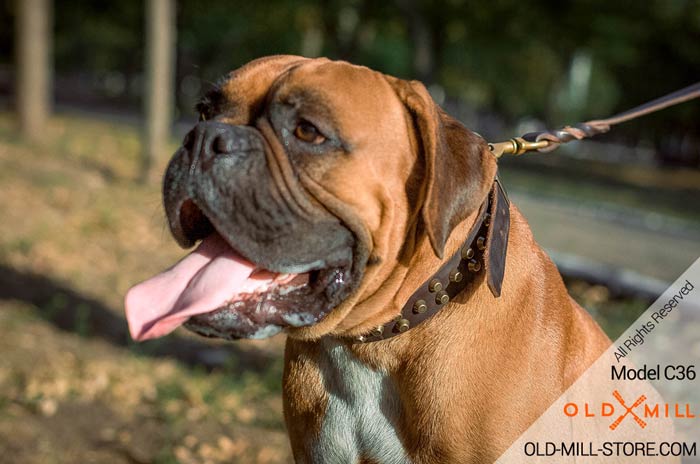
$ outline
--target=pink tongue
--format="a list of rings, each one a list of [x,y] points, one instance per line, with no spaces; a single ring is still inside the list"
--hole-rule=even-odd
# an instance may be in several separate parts
[[[191,253],[175,265],[162,273],[131,288],[125,298],[126,315],[131,335],[134,340],[141,341],[166,335],[174,330],[192,316],[209,312],[222,306],[237,294],[252,291],[271,282],[276,275],[266,272],[259,272],[253,275],[255,269],[254,265],[235,253],[219,234],[213,234],[206,239]]]

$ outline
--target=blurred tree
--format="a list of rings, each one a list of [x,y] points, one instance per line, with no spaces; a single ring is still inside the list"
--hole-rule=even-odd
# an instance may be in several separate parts
[[[33,141],[40,141],[45,130],[50,111],[51,89],[50,45],[51,41],[51,0],[17,0],[17,11],[16,43],[17,71],[16,77],[17,85],[17,107],[21,132],[24,137]]]
[[[146,6],[147,10],[146,19],[146,47],[147,51],[145,65],[146,73],[144,97],[145,128],[143,142],[143,152],[141,176],[143,182],[156,176],[153,167],[158,157],[162,155],[171,129],[174,94],[173,86],[174,76],[175,28],[175,0],[148,0]]]
[[[402,13],[407,24],[413,50],[412,66],[416,78],[428,85],[435,83],[438,64],[437,59],[439,52],[442,48],[441,40],[442,36],[439,32],[439,28],[434,28],[434,22],[430,21],[432,16],[429,12],[421,11],[420,5],[414,0],[395,0]]]

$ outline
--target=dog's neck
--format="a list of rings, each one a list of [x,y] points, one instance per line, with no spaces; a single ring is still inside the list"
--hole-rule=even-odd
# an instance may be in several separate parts
[[[412,286],[413,294],[398,303],[401,308],[399,313],[392,319],[370,328],[352,339],[353,343],[369,343],[387,339],[404,333],[436,314],[458,295],[476,285],[481,285],[485,280],[494,297],[499,297],[505,269],[505,260],[510,222],[509,203],[500,181],[496,178],[490,191],[471,223],[468,232],[460,234],[461,228],[455,231],[461,236],[466,238],[452,255],[445,259],[436,271],[420,284]]]
[[[413,293],[394,320],[378,326],[369,333],[356,338],[357,343],[369,343],[391,338],[409,330],[440,311],[449,301],[462,292],[482,273],[486,272],[486,281],[494,297],[499,297],[505,268],[505,258],[509,226],[509,203],[499,180],[495,179],[492,187],[462,245],[452,256]]]

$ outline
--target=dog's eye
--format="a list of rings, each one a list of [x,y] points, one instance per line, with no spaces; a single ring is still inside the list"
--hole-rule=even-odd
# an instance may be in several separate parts
[[[294,131],[294,135],[299,139],[305,142],[313,144],[319,144],[323,143],[326,139],[325,138],[314,125],[307,121],[301,120],[297,125]]]

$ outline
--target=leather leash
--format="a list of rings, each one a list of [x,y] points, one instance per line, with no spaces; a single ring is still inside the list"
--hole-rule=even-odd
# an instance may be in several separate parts
[[[606,119],[593,120],[552,131],[543,131],[527,133],[520,137],[515,137],[505,142],[489,143],[489,149],[498,158],[506,154],[518,156],[531,151],[550,152],[557,148],[560,144],[591,137],[599,134],[608,132],[612,126],[631,120],[692,99],[700,97],[700,82],[694,84],[624,112],[615,115]]]
[[[405,332],[429,318],[444,307],[456,296],[477,280],[481,270],[485,270],[487,283],[494,297],[499,298],[504,277],[510,221],[509,200],[497,176],[489,194],[480,208],[479,213],[462,246],[446,263],[414,292],[394,319],[373,329],[369,334],[355,338],[354,343],[370,343],[388,339]],[[489,150],[498,158],[505,154],[518,156],[530,151],[551,152],[563,143],[591,137],[609,131],[611,126],[622,123],[676,104],[700,97],[700,82],[606,119],[588,121],[552,131],[533,132],[498,143],[489,143]]]

